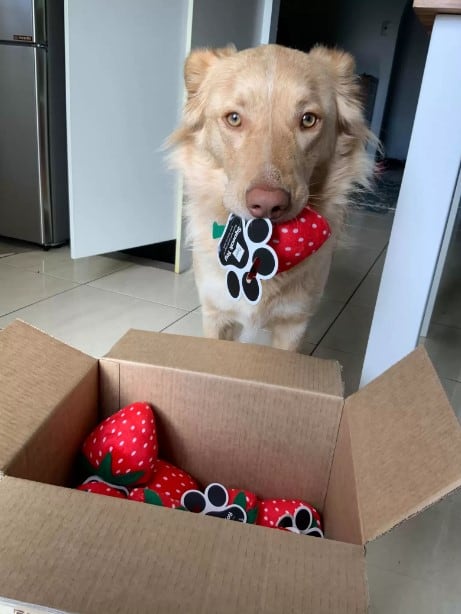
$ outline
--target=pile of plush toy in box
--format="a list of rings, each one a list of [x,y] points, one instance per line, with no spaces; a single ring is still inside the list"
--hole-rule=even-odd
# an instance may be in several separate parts
[[[86,439],[82,447],[84,470],[88,478],[77,488],[81,490],[186,511],[308,535],[323,537],[322,524],[317,510],[307,503],[298,499],[258,499],[254,493],[234,487],[230,488],[214,482],[202,490],[194,478],[181,469],[158,458],[158,445],[154,411],[148,403],[136,402],[125,407],[99,424]]]

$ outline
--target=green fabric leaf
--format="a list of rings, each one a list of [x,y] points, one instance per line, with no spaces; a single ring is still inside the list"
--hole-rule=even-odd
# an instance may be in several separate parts
[[[161,499],[157,492],[154,491],[148,488],[145,488],[144,491],[145,502],[149,504],[159,506],[163,506],[162,500]]]
[[[258,512],[258,508],[256,507],[247,511],[247,523],[251,524],[255,524],[257,517]]]
[[[213,223],[212,232],[212,238],[215,239],[221,238],[224,233],[225,225],[221,225],[216,222]]]
[[[88,476],[97,475],[103,479],[106,482],[121,486],[129,486],[135,484],[138,480],[142,478],[145,472],[143,471],[137,471],[126,474],[112,474],[112,454],[108,453],[102,460],[98,468],[93,466],[84,455],[83,458],[84,469]]]
[[[233,504],[238,505],[244,509],[246,512],[247,506],[246,496],[244,492],[242,491],[237,494],[233,502]]]

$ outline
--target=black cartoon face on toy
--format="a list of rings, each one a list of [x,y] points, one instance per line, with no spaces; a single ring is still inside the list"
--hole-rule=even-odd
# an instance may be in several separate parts
[[[293,515],[287,514],[281,517],[277,523],[277,527],[286,529],[294,533],[312,536],[323,537],[323,532],[318,526],[316,521],[314,518],[310,509],[304,506],[300,506]]]
[[[270,220],[263,218],[253,219],[248,221],[234,215],[230,215],[218,248],[218,260],[227,271],[227,286],[230,296],[237,301],[243,295],[248,302],[255,304],[261,299],[261,279],[269,279],[277,273],[278,261],[274,250],[267,245],[272,233],[272,226]]]
[[[181,505],[187,510],[193,512],[239,522],[247,523],[247,514],[243,507],[234,503],[229,505],[229,496],[227,491],[221,484],[213,483],[208,486],[203,493],[197,490],[190,490],[183,494],[181,501]]]

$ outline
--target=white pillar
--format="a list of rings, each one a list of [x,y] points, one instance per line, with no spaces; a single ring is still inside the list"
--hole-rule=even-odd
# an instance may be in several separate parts
[[[417,344],[452,203],[460,169],[461,155],[461,15],[439,15],[435,19],[401,188],[366,352],[360,386],[365,385],[415,348]]]

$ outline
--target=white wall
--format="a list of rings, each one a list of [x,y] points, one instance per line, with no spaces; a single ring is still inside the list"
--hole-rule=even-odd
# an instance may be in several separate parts
[[[336,39],[338,45],[354,55],[357,63],[357,72],[370,74],[378,78],[379,80],[371,126],[372,131],[379,137],[381,129],[392,69],[400,21],[407,0],[344,0],[339,6],[338,25]],[[385,35],[381,34],[382,23],[386,21],[390,22]]]
[[[389,94],[389,104],[384,121],[382,138],[386,157],[406,160],[412,129],[430,37],[411,8],[404,17],[396,55],[394,73]]]
[[[194,8],[192,30],[192,47],[217,47],[232,43],[240,50],[252,46],[260,44],[261,40],[261,27],[263,20],[264,11],[267,0],[194,0]]]

